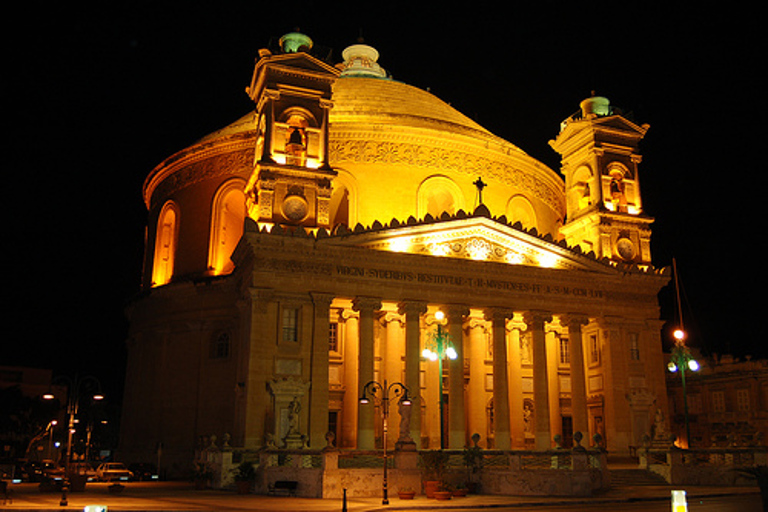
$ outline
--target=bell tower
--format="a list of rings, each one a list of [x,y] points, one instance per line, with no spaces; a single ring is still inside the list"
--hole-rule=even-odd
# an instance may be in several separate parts
[[[337,174],[328,163],[328,129],[332,87],[340,71],[309,54],[314,42],[307,36],[297,32],[284,35],[280,40],[280,50],[276,55],[266,49],[260,50],[251,82],[245,91],[255,103],[258,131],[253,171],[246,187],[249,216],[262,225],[300,225],[308,228],[329,227],[329,206],[331,194],[331,181]]]
[[[551,147],[561,155],[561,171],[565,178],[567,213],[565,224],[560,229],[569,245],[579,245],[584,252],[594,251],[596,257],[606,257],[614,261],[647,265],[651,264],[650,244],[652,219],[643,213],[638,168],[641,158],[637,147],[649,128],[647,124],[639,126],[611,106],[608,98],[593,96],[580,102],[580,111],[561,123],[561,132],[550,143]]]

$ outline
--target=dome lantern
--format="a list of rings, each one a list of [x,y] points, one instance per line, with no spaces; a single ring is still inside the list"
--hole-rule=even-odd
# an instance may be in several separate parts
[[[360,77],[383,78],[387,77],[386,72],[377,62],[379,56],[379,52],[371,46],[360,43],[350,46],[343,50],[342,55],[344,61],[341,65],[342,72],[340,77]]]
[[[284,35],[280,38],[279,43],[281,49],[283,53],[289,53],[308,52],[313,46],[313,40],[308,36],[299,32],[298,31],[291,32]]]

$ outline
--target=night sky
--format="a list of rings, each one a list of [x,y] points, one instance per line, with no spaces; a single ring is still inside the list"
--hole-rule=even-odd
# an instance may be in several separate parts
[[[4,65],[6,155],[3,209],[6,269],[10,278],[1,364],[54,368],[59,373],[93,374],[118,395],[124,377],[126,324],[123,307],[139,289],[146,217],[140,190],[145,176],[164,158],[246,114],[252,107],[245,93],[258,50],[297,27],[341,62],[341,51],[361,36],[381,53],[379,63],[396,79],[427,90],[557,171],[560,159],[547,143],[559,132],[559,126],[593,90],[651,127],[641,147],[640,176],[645,212],[654,217],[652,249],[655,266],[669,266],[675,256],[682,283],[684,317],[691,345],[704,351],[768,357],[768,345],[756,321],[764,316],[766,272],[762,258],[766,245],[760,225],[766,178],[765,145],[766,93],[765,73],[764,10],[755,2],[740,10],[735,2],[727,10],[684,9],[669,1],[664,9],[626,2],[563,7],[557,2],[432,4],[425,2],[283,2],[265,9],[264,2],[103,2],[86,8],[72,2],[23,2],[13,15],[8,13]],[[668,290],[662,294],[662,319],[673,319],[675,309]]]

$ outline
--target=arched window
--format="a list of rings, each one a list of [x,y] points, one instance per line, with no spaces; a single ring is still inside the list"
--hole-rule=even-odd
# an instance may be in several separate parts
[[[530,228],[537,227],[538,229],[536,214],[532,204],[527,198],[521,195],[516,195],[511,197],[507,204],[506,213],[507,219],[513,224],[519,221],[526,228]]]
[[[357,189],[357,185],[354,177],[346,170],[342,168],[337,168],[338,175],[334,179],[332,183],[332,193],[329,206],[330,214],[330,226],[332,230],[337,226],[343,224],[349,226],[354,226],[357,221],[356,205]]]
[[[217,192],[214,198],[211,219],[211,229],[208,266],[211,274],[216,275],[231,273],[234,267],[231,257],[243,233],[246,210],[244,188],[245,184],[242,180],[234,179],[225,183]]]
[[[425,180],[419,187],[417,198],[417,211],[419,217],[424,217],[428,212],[433,218],[438,218],[445,212],[451,215],[455,214],[458,210],[464,208],[464,198],[461,190],[457,184],[449,178],[442,176],[434,176]]]
[[[173,202],[169,201],[163,207],[158,218],[153,263],[152,282],[152,286],[158,286],[166,284],[171,281],[173,276],[175,256],[178,236],[179,216],[178,208]]]
[[[580,166],[574,173],[571,182],[570,190],[568,192],[568,200],[570,204],[570,211],[578,211],[593,205],[593,190],[594,185],[593,180],[593,175],[589,167],[585,166]]]
[[[350,221],[349,214],[349,203],[350,199],[348,190],[343,185],[333,189],[333,191],[330,202],[330,226],[333,228],[338,225],[343,224],[349,226]]]

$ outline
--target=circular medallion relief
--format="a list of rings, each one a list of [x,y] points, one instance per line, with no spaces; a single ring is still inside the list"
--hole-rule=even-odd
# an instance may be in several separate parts
[[[302,196],[289,196],[284,199],[282,207],[283,213],[287,219],[294,221],[300,221],[304,219],[308,212],[308,206],[307,202]]]
[[[616,246],[619,256],[623,259],[628,261],[633,260],[636,254],[635,247],[633,242],[627,238],[620,238],[617,242]]]

